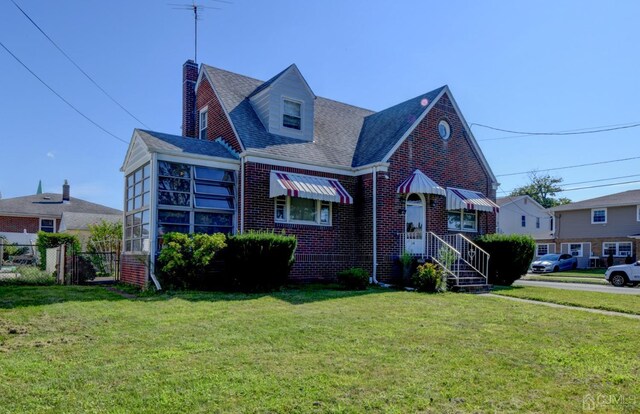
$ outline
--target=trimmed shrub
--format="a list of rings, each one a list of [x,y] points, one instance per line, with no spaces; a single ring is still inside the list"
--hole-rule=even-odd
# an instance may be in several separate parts
[[[510,286],[517,279],[526,274],[535,253],[535,242],[532,237],[525,235],[519,235],[489,234],[478,237],[475,242],[484,250],[490,254],[489,267],[489,283],[493,284]]]
[[[228,288],[245,292],[268,291],[279,288],[287,281],[291,268],[295,262],[294,254],[297,247],[297,240],[295,236],[263,231],[251,231],[246,233],[230,236],[227,241],[227,246],[222,256],[225,263],[225,274]]]
[[[398,261],[400,265],[401,269],[401,285],[407,286],[411,284],[412,275],[415,271],[417,266],[417,262],[414,256],[409,253],[405,251],[398,257]]]
[[[431,293],[446,290],[446,283],[444,282],[442,270],[438,266],[431,263],[424,263],[423,265],[419,265],[412,278],[415,289],[421,292],[429,292]]]
[[[344,289],[351,290],[365,290],[369,283],[369,275],[367,271],[361,268],[355,268],[355,267],[340,272],[336,275],[339,283]]]
[[[41,270],[46,270],[46,248],[55,248],[63,245],[67,245],[67,253],[78,253],[80,250],[80,242],[77,236],[63,233],[50,233],[39,231],[36,243],[40,258],[39,266]]]
[[[170,288],[184,289],[189,288],[200,288],[210,283],[206,280],[210,272],[214,257],[226,246],[224,233],[209,234],[194,234],[168,233],[163,236],[163,245],[158,258],[158,276],[163,284]]]

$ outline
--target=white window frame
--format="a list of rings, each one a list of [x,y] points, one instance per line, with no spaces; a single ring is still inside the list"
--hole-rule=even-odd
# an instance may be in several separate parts
[[[603,242],[602,245],[602,255],[603,257],[607,257],[609,255],[605,253],[605,245],[608,244],[615,244],[615,253],[612,257],[627,257],[627,255],[624,255],[620,254],[620,246],[621,244],[630,245],[630,250],[631,256],[633,256],[633,242],[629,242],[625,241],[623,242]]]
[[[640,221],[640,205],[637,206],[636,219],[639,223]]]
[[[541,220],[540,217],[536,217],[536,229],[540,229],[541,224]]]
[[[468,210],[462,209],[460,210],[449,210],[445,213],[447,213],[447,227],[449,231],[467,232],[472,233],[478,233],[478,212],[475,210]],[[456,213],[460,214],[460,228],[449,227],[448,214],[454,214]],[[464,214],[474,214],[475,220],[474,229],[464,229]]]
[[[53,229],[52,233],[56,233],[56,219],[54,218],[48,218],[44,217],[46,218],[40,218],[39,221],[39,231],[45,231],[43,230],[42,229],[42,221],[45,220],[50,220],[53,222],[53,226],[52,227]]]
[[[583,250],[583,244],[581,243],[568,243],[568,253],[572,255],[574,257],[584,257]],[[573,249],[573,246],[579,246],[579,249]],[[574,251],[578,252],[580,254],[574,254]]]
[[[304,102],[299,100],[290,98],[284,96],[282,97],[281,116],[281,127],[287,129],[285,130],[291,131],[302,132],[304,128],[304,121],[303,117],[304,111]],[[300,106],[300,128],[298,129],[292,127],[286,126],[284,121],[285,113],[285,102],[288,102],[299,104]]]
[[[292,220],[290,218],[291,196],[287,196],[283,199],[284,196],[274,197],[274,223],[295,224],[328,227],[332,227],[332,218],[333,202],[321,200],[313,200],[316,204],[316,221]],[[329,205],[329,223],[324,223],[320,222],[320,214],[322,205]],[[277,210],[279,203],[281,206],[283,201],[285,201],[284,208],[284,219],[278,219],[277,214]]]
[[[591,224],[607,224],[608,219],[608,215],[607,208],[593,208],[595,209],[591,209]],[[598,211],[604,211],[604,221],[598,222],[594,221],[594,213]]]
[[[526,228],[526,215],[521,215],[521,227]]]
[[[540,257],[544,255],[549,254],[549,244],[547,243],[539,243],[541,244],[536,244],[536,257]],[[543,246],[546,247],[546,253],[541,254],[539,249]]]
[[[199,115],[198,120],[199,121],[198,126],[199,127],[198,136],[199,139],[207,139],[206,132],[207,134],[208,120],[208,107],[204,107],[199,111]],[[203,123],[203,119],[204,117],[204,121]],[[204,131],[204,135],[203,137],[203,133]]]

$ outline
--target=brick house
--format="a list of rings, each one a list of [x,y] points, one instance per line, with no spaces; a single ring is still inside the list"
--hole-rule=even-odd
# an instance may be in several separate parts
[[[38,231],[42,231],[55,233],[61,231],[61,221],[64,213],[77,213],[90,214],[96,217],[111,217],[115,215],[122,216],[122,211],[70,196],[70,187],[66,180],[62,187],[62,194],[50,193],[40,193],[28,196],[0,199],[0,236],[4,236],[10,243],[31,244],[36,240]]]
[[[640,237],[640,190],[632,190],[553,207],[549,210],[554,214],[554,230],[553,237],[543,240],[537,240],[538,249],[551,253],[567,253],[577,257],[579,268],[596,267],[605,267],[610,253],[613,257],[615,264],[623,264],[628,255],[634,258],[640,257],[640,245],[637,241]]]
[[[468,261],[466,271],[480,271],[479,250],[468,240],[479,234],[495,232],[498,207],[495,203],[496,180],[447,85],[378,112],[316,96],[294,64],[265,82],[206,65],[199,67],[191,60],[183,65],[183,93],[182,136],[135,129],[122,169],[125,177],[125,232],[122,280],[143,286],[153,274],[152,258],[158,253],[164,232],[241,232],[270,229],[296,235],[299,244],[291,277],[292,281],[333,280],[338,271],[357,265],[370,271],[374,281],[392,282],[398,274],[397,257],[404,251],[425,258],[434,258],[442,248],[451,248]]]

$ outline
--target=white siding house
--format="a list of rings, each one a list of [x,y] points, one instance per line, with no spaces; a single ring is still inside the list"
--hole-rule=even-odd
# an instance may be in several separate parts
[[[500,206],[500,210],[497,216],[497,232],[504,234],[523,234],[532,236],[536,241],[552,239],[554,231],[553,224],[553,214],[546,209],[529,196],[519,196],[498,198],[496,202]]]

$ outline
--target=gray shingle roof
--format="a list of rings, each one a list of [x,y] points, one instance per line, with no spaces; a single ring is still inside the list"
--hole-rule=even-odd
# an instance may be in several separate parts
[[[622,192],[585,200],[554,207],[549,210],[554,211],[562,211],[586,209],[605,207],[623,206],[632,205],[640,205],[640,190],[630,190],[628,191]]]
[[[48,193],[11,198],[0,199],[0,215],[8,214],[15,215],[35,216],[46,217],[61,217],[64,212],[73,212],[103,214],[122,214],[122,211],[102,205],[71,197],[69,203],[62,203],[62,194]]]
[[[122,214],[101,214],[89,213],[67,212],[63,212],[60,227],[60,231],[69,230],[88,230],[90,224],[92,225],[97,224],[104,220],[109,223],[117,223],[122,221]]]
[[[238,159],[238,156],[232,152],[219,142],[190,138],[147,130],[135,129],[138,133],[151,152],[156,152],[187,153],[225,158],[230,159]]]
[[[378,113],[372,111],[320,97],[315,99],[314,142],[308,142],[269,133],[265,128],[254,111],[248,97],[260,90],[264,89],[265,82],[206,65],[202,65],[227,111],[245,148],[270,155],[320,164],[348,167],[363,165],[381,160],[410,126],[408,122],[412,116],[414,121],[419,115],[419,108],[425,109],[419,102],[425,97],[431,100],[443,89],[441,88]],[[278,78],[279,73],[270,82]]]

